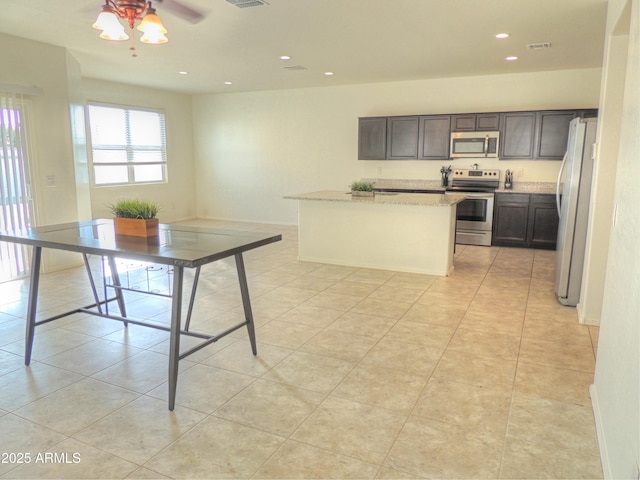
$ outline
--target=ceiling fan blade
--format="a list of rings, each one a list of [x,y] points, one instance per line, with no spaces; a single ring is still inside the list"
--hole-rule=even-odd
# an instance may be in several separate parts
[[[197,23],[204,19],[205,15],[182,3],[176,0],[154,0],[162,5],[162,9],[188,21],[192,23]]]

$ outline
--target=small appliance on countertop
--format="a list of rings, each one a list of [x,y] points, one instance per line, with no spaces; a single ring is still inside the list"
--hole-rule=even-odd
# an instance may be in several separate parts
[[[440,171],[441,175],[441,186],[446,187],[448,186],[449,180],[449,176],[452,171],[451,165],[447,166],[449,167],[442,167]]]
[[[505,179],[504,188],[507,189],[512,189],[513,185],[513,173],[511,170],[507,169],[505,173]]]

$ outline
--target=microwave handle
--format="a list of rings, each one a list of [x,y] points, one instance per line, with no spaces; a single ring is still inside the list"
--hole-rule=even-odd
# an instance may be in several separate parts
[[[485,141],[484,146],[485,157],[488,157],[489,140],[489,136],[488,133],[485,137]]]

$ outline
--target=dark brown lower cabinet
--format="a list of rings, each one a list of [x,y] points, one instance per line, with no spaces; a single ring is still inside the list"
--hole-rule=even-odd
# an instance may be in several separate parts
[[[530,248],[555,249],[558,229],[558,217],[555,204],[555,195],[545,194],[497,193],[495,197],[492,245]]]
[[[529,206],[529,216],[528,247],[535,248],[550,249],[555,250],[556,246],[559,220],[555,200],[555,195],[543,194],[532,194]]]
[[[498,193],[495,195],[494,212],[493,233],[492,244],[498,246],[510,246],[527,247],[528,219],[530,194],[502,194]]]

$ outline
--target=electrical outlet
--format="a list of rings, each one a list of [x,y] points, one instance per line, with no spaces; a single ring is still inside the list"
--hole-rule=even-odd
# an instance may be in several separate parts
[[[524,175],[524,169],[518,169],[517,172],[517,177],[523,177]]]
[[[55,175],[48,175],[46,178],[46,186],[49,187],[55,187],[56,185],[56,180]]]
[[[378,167],[377,170],[378,175],[382,175],[383,170],[382,167]]]

